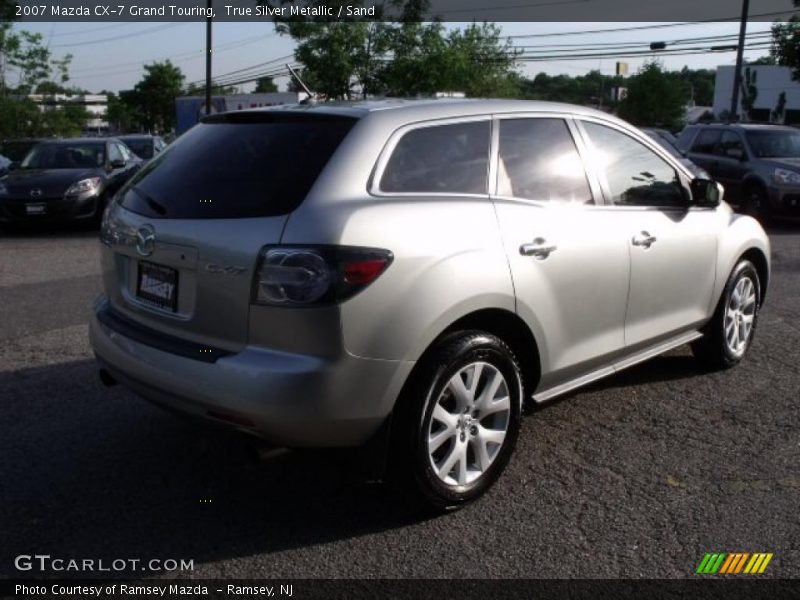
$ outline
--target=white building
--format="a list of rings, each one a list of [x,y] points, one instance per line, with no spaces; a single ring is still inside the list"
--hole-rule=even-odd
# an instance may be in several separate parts
[[[785,103],[783,119],[776,120],[788,124],[800,124],[800,82],[792,80],[792,71],[790,67],[754,65],[743,65],[742,70],[742,79],[745,83],[746,71],[750,70],[751,76],[755,73],[755,85],[757,93],[749,120],[764,122],[775,122],[774,112],[779,103],[780,93],[785,93]],[[713,112],[719,118],[723,112],[729,112],[732,99],[734,73],[735,68],[731,66],[719,66],[716,73]],[[742,94],[740,89],[738,114],[743,115],[741,106]]]
[[[92,133],[104,133],[108,131],[109,126],[107,118],[107,105],[108,99],[106,95],[98,94],[77,94],[73,95],[61,94],[36,94],[28,96],[30,99],[40,105],[41,110],[55,110],[64,106],[78,104],[82,105],[90,115],[90,117],[85,127],[86,131]]]

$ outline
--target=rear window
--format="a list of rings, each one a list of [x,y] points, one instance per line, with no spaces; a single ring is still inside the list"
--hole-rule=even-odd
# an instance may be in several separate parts
[[[684,152],[688,151],[690,145],[697,131],[698,127],[687,127],[680,133],[675,143],[677,149]]]
[[[462,193],[487,194],[487,175],[490,145],[490,121],[482,121],[422,127],[406,133],[397,144],[380,180],[380,191],[391,193]]]
[[[334,152],[354,124],[356,119],[321,115],[297,115],[277,113],[249,113],[216,116],[196,126],[178,139],[137,174],[126,187],[121,196],[122,206],[136,213],[156,218],[241,218],[286,215],[299,206]]]

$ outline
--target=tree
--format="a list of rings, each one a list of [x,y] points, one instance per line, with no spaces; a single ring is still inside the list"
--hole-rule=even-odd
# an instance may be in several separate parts
[[[81,90],[65,87],[69,79],[69,66],[72,59],[71,54],[55,59],[40,34],[14,30],[10,22],[1,22],[0,27],[0,104],[0,133],[7,137],[54,135],[66,136],[79,134],[89,119],[89,115],[83,105],[67,103],[56,107],[47,96],[77,93]],[[35,93],[46,96],[39,104],[28,96]],[[0,0],[0,13],[5,15],[8,7],[6,2]],[[15,81],[9,81],[9,72],[15,74]]]
[[[168,60],[162,63],[156,62],[150,65],[145,65],[145,75],[134,87],[133,94],[128,95],[128,99],[138,112],[141,126],[146,130],[161,133],[174,129],[176,117],[175,112],[175,99],[182,94],[185,77],[180,69]]]
[[[772,28],[772,35],[770,55],[777,65],[788,66],[792,68],[792,75],[794,80],[800,80],[800,18],[795,15],[790,18],[786,23],[776,23]],[[794,0],[794,7],[800,7],[800,0]]]
[[[278,87],[275,83],[272,77],[263,77],[259,79],[258,78],[254,92],[257,93],[273,93],[278,92]]]
[[[652,126],[661,127],[674,132],[682,128],[685,112],[685,92],[676,83],[677,77],[671,77],[664,72],[660,64],[655,60],[644,65],[637,74],[627,80],[628,95],[619,105],[619,116],[638,126]]]
[[[446,30],[439,21],[424,23],[430,0],[393,0],[386,5],[387,10],[396,9],[394,16],[379,11],[369,19],[354,17],[346,19],[292,21],[276,19],[276,28],[279,33],[289,35],[297,41],[295,59],[303,64],[303,80],[310,89],[327,98],[348,99],[373,95],[409,96],[456,91],[472,96],[515,96],[518,92],[518,80],[514,72],[515,53],[509,41],[501,41],[499,28],[491,24],[473,24],[462,30]],[[354,6],[354,1],[328,2],[327,6],[345,5]],[[286,4],[295,0],[262,0],[266,2]]]

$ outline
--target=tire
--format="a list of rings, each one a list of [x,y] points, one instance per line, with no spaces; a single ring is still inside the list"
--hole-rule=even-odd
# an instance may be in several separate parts
[[[749,348],[755,333],[761,301],[760,281],[757,270],[749,260],[741,260],[731,272],[714,314],[707,326],[703,337],[692,344],[692,349],[695,356],[709,368],[718,370],[733,367],[741,361]]]
[[[448,336],[421,363],[403,393],[395,414],[390,449],[388,479],[398,485],[425,509],[439,512],[456,509],[476,499],[489,489],[505,468],[513,451],[520,427],[523,391],[520,368],[510,348],[498,337],[479,331],[464,331]]]
[[[763,187],[751,184],[745,190],[745,196],[742,208],[743,213],[754,218],[759,221],[763,226],[770,222],[770,213],[767,194]]]

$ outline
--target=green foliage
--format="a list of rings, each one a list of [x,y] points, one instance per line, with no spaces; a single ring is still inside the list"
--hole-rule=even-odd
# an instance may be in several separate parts
[[[561,75],[551,76],[544,73],[537,74],[533,80],[524,79],[520,82],[522,98],[530,99],[563,102],[585,105],[597,105],[602,95],[604,104],[608,105],[611,91],[615,87],[625,86],[622,76],[612,76],[602,75],[598,70],[594,70],[585,75],[574,77],[567,75]]]
[[[793,80],[800,80],[800,18],[794,16],[784,23],[776,23],[772,28],[772,39],[770,53],[771,58],[774,60],[774,64],[792,67]],[[800,1],[794,0],[795,7],[800,6]]]
[[[41,34],[14,30],[10,22],[1,22],[0,27],[0,137],[36,136],[68,136],[80,134],[90,116],[84,107],[78,104],[67,104],[61,107],[49,106],[45,103],[39,105],[26,96],[35,93],[45,95],[82,93],[82,91],[65,86],[69,79],[69,68],[72,58],[69,54],[61,58],[54,58],[49,49],[43,42]],[[6,15],[7,3],[0,1],[0,13]]]
[[[125,97],[125,101],[130,104],[132,114],[136,115],[140,127],[146,131],[162,133],[172,130],[175,125],[175,99],[183,93],[183,82],[185,77],[180,69],[168,60],[160,63],[156,62],[150,65],[145,65],[145,75],[136,85],[133,91]]]
[[[272,77],[263,77],[259,79],[258,78],[254,92],[257,93],[274,93],[279,91],[277,86],[274,81]]]
[[[317,94],[330,99],[349,99],[371,95],[407,96],[426,95],[438,92],[463,92],[470,96],[517,96],[519,80],[514,72],[515,53],[508,41],[502,42],[499,28],[492,24],[472,24],[463,29],[447,31],[440,22],[422,22],[429,5],[428,0],[392,0],[386,9],[396,12],[379,14],[371,20],[355,18],[325,21],[276,21],[276,28],[280,33],[289,35],[298,42],[294,58],[303,65],[302,77],[305,84]],[[261,0],[265,3],[293,4],[293,0]],[[356,4],[352,0],[345,2],[330,2],[325,5]]]
[[[645,64],[638,73],[627,80],[627,97],[620,103],[618,113],[620,117],[638,126],[654,126],[676,131],[682,128],[685,111],[685,102],[686,90],[682,89],[679,74],[664,72],[657,60]]]

